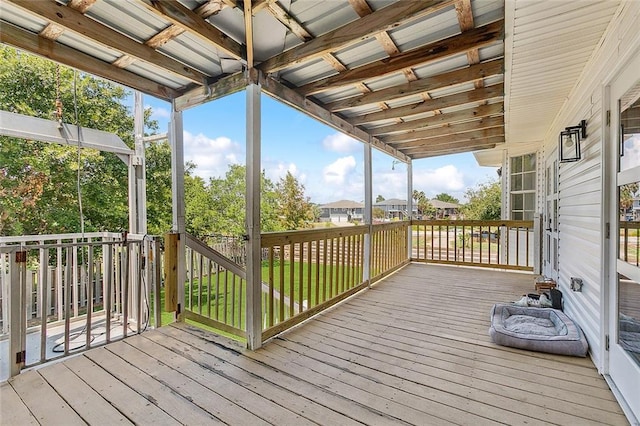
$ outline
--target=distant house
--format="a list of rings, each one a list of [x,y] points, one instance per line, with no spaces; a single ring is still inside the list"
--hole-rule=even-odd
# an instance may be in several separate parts
[[[436,219],[455,219],[459,218],[461,205],[454,203],[447,202],[436,199],[433,199],[428,202],[436,209]]]
[[[379,208],[383,210],[385,214],[385,219],[401,219],[399,220],[409,219],[408,208],[408,204],[406,200],[394,199],[389,199],[378,202],[373,205],[374,208]],[[417,207],[414,202],[413,210],[413,214],[417,216]]]
[[[351,222],[355,220],[362,221],[364,210],[364,205],[365,204],[349,200],[342,200],[319,206],[320,210],[320,220],[330,222]]]

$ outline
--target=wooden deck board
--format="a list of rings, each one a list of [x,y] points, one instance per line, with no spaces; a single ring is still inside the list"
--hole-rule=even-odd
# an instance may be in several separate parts
[[[443,266],[411,264],[340,305],[270,341],[258,352],[247,351],[238,343],[182,323],[143,333],[39,369],[25,372],[0,386],[2,424],[81,424],[201,424],[284,425],[325,424],[329,425],[454,424],[492,424],[623,425],[628,423],[608,387],[589,359],[553,355],[497,346],[488,339],[489,311],[493,303],[512,301],[533,290],[532,275]]]

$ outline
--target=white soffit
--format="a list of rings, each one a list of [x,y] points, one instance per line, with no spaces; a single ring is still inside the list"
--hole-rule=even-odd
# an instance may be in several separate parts
[[[619,0],[542,1],[536,0],[507,0],[505,5],[506,25],[505,53],[506,57],[505,87],[506,95],[505,116],[507,144],[542,141],[555,117],[559,113],[571,90],[576,84],[584,68],[600,41],[619,4]]]

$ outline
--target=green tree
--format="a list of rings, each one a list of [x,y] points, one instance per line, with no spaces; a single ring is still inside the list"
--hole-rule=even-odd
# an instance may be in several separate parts
[[[374,207],[372,210],[372,215],[374,219],[384,219],[385,217],[385,213],[383,209],[379,207]]]
[[[246,167],[242,165],[230,165],[224,178],[211,178],[208,187],[211,213],[210,218],[210,224],[208,233],[239,236],[245,234],[245,216]],[[272,181],[265,176],[263,171],[261,175],[261,231],[268,232],[282,230],[278,215],[278,207],[279,201],[275,186]]]
[[[435,196],[435,200],[436,199],[440,201],[452,203],[457,204],[459,204],[459,200],[449,194],[445,193],[440,193]]]
[[[385,198],[381,195],[377,195],[375,202],[377,203],[385,200]]]
[[[435,208],[431,204],[423,191],[413,190],[413,198],[416,202],[417,208],[419,213],[423,216],[428,217],[432,217],[435,213]]]
[[[465,219],[476,220],[497,220],[501,219],[501,186],[499,181],[491,180],[487,182],[478,184],[475,188],[469,188],[465,193],[468,203],[462,209]]]
[[[279,196],[280,214],[280,222],[282,227],[286,230],[293,230],[307,228],[309,227],[314,218],[314,213],[312,205],[309,198],[304,195],[304,188],[290,172],[288,172],[277,184],[276,189]]]

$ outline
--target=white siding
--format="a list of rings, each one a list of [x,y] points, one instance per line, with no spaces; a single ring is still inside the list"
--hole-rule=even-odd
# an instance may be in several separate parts
[[[546,134],[542,152],[549,155],[557,145],[559,132],[565,127],[579,124],[580,120],[586,119],[588,138],[581,142],[582,158],[579,162],[561,164],[559,172],[559,285],[565,297],[565,311],[580,324],[589,342],[591,355],[597,367],[603,370],[603,319],[605,292],[608,287],[602,272],[604,264],[602,247],[605,242],[603,231],[603,200],[606,195],[603,191],[603,140],[606,129],[602,127],[607,105],[603,104],[604,85],[621,64],[622,57],[640,46],[638,34],[638,17],[640,13],[640,1],[625,2],[614,17],[599,48],[595,51],[576,85]],[[584,286],[582,293],[572,292],[569,287],[571,277],[583,278]]]

